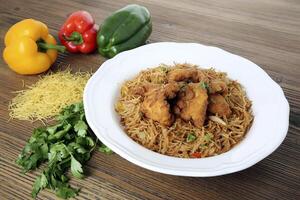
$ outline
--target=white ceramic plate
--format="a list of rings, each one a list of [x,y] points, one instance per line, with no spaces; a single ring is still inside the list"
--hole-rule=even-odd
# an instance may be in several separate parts
[[[282,142],[287,134],[289,118],[289,105],[280,86],[273,81],[260,67],[248,60],[239,56],[230,53],[218,48],[192,43],[171,43],[165,42],[150,44],[128,51],[119,54],[113,58],[105,62],[92,77],[88,82],[84,92],[84,106],[87,120],[90,126],[96,135],[101,141],[115,152],[129,161],[147,169],[159,172],[173,175],[203,177],[222,175],[239,171],[248,168],[266,157],[274,151]],[[231,79],[238,80],[245,88],[248,96],[253,103],[252,107],[254,116],[254,120],[251,128],[242,142],[226,153],[213,157],[197,159],[186,159],[167,156],[153,152],[134,142],[123,130],[119,122],[119,118],[114,109],[114,105],[120,92],[120,87],[123,82],[134,77],[142,70],[148,68],[157,66],[162,63],[167,64],[172,64],[175,62],[180,64],[185,62],[198,65],[204,68],[208,68],[213,67],[218,70],[226,72]]]

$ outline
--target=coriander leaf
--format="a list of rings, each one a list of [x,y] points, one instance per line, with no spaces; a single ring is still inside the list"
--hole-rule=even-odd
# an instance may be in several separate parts
[[[79,116],[80,120],[85,120],[85,113],[80,114],[80,118]]]
[[[69,179],[67,176],[63,175],[61,175],[60,178],[62,182],[67,182]]]
[[[88,126],[87,125],[84,121],[81,120],[77,122],[74,127],[74,130],[77,132],[78,136],[83,137],[85,137],[87,133]]]
[[[189,142],[194,142],[192,141],[196,140],[197,137],[192,133],[189,133],[187,136],[186,141]]]
[[[91,137],[87,136],[85,137],[76,137],[76,143],[81,145],[85,147],[86,148],[90,148],[95,146],[95,141],[93,141],[93,139]]]
[[[44,173],[43,173],[39,176],[38,176],[34,183],[32,193],[32,197],[35,198],[36,198],[38,193],[39,193],[39,191],[47,187],[48,185],[48,181]]]
[[[71,117],[73,113],[71,113],[68,109],[64,109],[57,117],[57,120],[62,122],[67,119]]]
[[[41,152],[40,150],[43,160],[46,160],[48,157],[48,151],[49,149],[47,144],[45,143],[43,143],[40,147]]]
[[[47,159],[48,147],[46,140],[47,136],[45,132],[45,129],[39,128],[35,129],[34,128],[33,134],[23,149],[21,153],[18,157],[16,161],[17,164],[23,168],[23,172],[25,173],[28,171],[37,167],[43,162]]]
[[[65,158],[66,158],[71,155],[70,154],[66,148],[66,146],[62,143],[57,143],[53,144],[50,148],[50,152],[48,156],[50,158],[48,158],[50,163],[53,162],[57,161],[61,161]]]
[[[28,142],[29,143],[41,142],[46,140],[47,138],[47,133],[45,128],[41,127],[35,129],[34,128],[33,133]]]
[[[77,143],[73,142],[69,144],[68,147],[69,151],[73,152],[76,151],[78,153],[83,154],[89,151],[87,150],[81,145]]]
[[[95,146],[95,144],[94,140],[90,137],[87,136],[86,138],[87,144],[88,146],[93,147]]]
[[[99,151],[106,154],[111,154],[114,152],[112,150],[105,145],[103,144],[101,144],[99,148]]]
[[[47,127],[46,130],[47,130],[49,134],[54,134],[57,130],[57,129],[62,127],[63,125],[63,123],[62,123],[52,126]]]
[[[80,146],[76,147],[76,152],[82,154],[84,154],[88,152],[86,149]]]
[[[83,171],[82,166],[72,155],[71,158],[71,171],[74,176],[81,179],[82,177],[83,179]]]
[[[207,83],[206,83],[202,81],[199,83],[199,86],[204,89],[207,89],[208,87]]]
[[[57,117],[57,120],[62,122],[67,120],[72,121],[72,118],[77,118],[78,116],[77,114],[81,113],[80,112],[84,113],[83,104],[83,102],[81,102],[79,103],[73,104],[64,108]]]
[[[75,197],[78,193],[79,190],[78,190],[71,188],[68,184],[64,184],[66,185],[60,186],[61,187],[57,188],[56,195],[61,198],[66,199],[73,197]]]
[[[80,103],[72,104],[74,105],[73,110],[73,112],[79,112],[83,110],[84,109],[83,106],[83,102],[78,102]]]
[[[53,134],[48,136],[48,141],[54,142],[58,140],[59,140],[65,136],[72,127],[72,125],[70,124],[66,124],[64,125],[62,130],[58,131],[57,132]]]

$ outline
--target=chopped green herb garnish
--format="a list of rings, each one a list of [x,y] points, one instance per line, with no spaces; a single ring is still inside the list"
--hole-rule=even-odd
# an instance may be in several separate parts
[[[199,86],[204,89],[207,89],[208,87],[207,83],[206,83],[202,81],[199,83]]]
[[[187,136],[186,141],[189,142],[194,142],[192,141],[196,140],[197,137],[192,133],[189,133]]]
[[[211,133],[208,133],[204,135],[204,141],[208,143],[212,140],[213,136]]]

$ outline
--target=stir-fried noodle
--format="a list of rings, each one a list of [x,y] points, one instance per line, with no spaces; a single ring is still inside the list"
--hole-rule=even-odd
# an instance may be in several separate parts
[[[204,69],[198,68],[204,76],[205,82],[209,85],[212,80],[217,79],[225,80],[229,91],[224,96],[232,112],[230,117],[214,115],[208,112],[203,127],[198,128],[189,121],[184,121],[178,117],[173,124],[169,127],[164,126],[157,122],[144,116],[141,110],[141,105],[144,97],[131,91],[140,86],[146,83],[165,84],[168,82],[167,75],[170,71],[181,68],[193,68],[197,67],[188,64],[175,64],[175,66],[160,65],[159,67],[148,69],[141,72],[134,78],[125,82],[121,88],[121,94],[115,106],[116,111],[119,115],[125,131],[134,141],[149,149],[159,153],[171,156],[187,158],[194,157],[207,157],[217,155],[226,152],[232,148],[244,138],[246,133],[251,125],[253,118],[251,111],[251,103],[241,85],[236,81],[229,79],[226,74],[222,72],[218,72],[213,69]]]

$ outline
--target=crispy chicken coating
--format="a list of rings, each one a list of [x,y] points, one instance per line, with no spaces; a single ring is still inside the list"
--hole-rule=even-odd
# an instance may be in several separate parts
[[[210,94],[221,93],[225,93],[225,95],[228,91],[228,88],[226,82],[222,80],[219,80],[215,79],[217,80],[212,80],[209,85],[209,92]]]
[[[218,94],[213,94],[209,96],[209,100],[208,111],[214,114],[218,114],[220,116],[224,116],[228,117],[232,112],[229,105],[226,101],[226,100],[222,95]]]
[[[206,112],[208,101],[208,97],[206,89],[201,86],[201,84],[197,83],[189,83],[183,91],[180,91],[176,104],[174,107],[174,112],[182,118],[183,120],[188,121],[192,121],[192,122],[195,126],[199,128],[202,127],[205,121]]]
[[[202,77],[202,73],[198,70],[193,68],[189,68],[187,69],[176,69],[172,71],[168,72],[167,76],[168,82],[173,82],[188,81],[193,82],[195,83],[200,81]]]
[[[163,125],[167,126],[171,126],[174,121],[174,117],[172,113],[170,111],[170,104],[166,101],[175,97],[180,88],[178,84],[176,83],[169,83],[164,85],[163,86],[158,84],[150,84],[143,86],[142,92],[143,91],[144,92],[143,97],[144,95],[144,99],[141,106],[141,110],[147,118],[149,118],[162,124]]]

